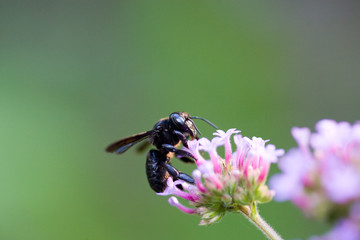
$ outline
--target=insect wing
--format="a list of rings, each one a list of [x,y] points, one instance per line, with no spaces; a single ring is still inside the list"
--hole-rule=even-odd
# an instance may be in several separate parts
[[[119,154],[123,153],[135,144],[149,137],[153,131],[148,131],[142,133],[136,134],[132,136],[125,138],[113,143],[106,148],[106,151],[109,152]]]
[[[142,153],[151,145],[150,141],[145,141],[143,142],[138,146],[136,150],[138,153]]]

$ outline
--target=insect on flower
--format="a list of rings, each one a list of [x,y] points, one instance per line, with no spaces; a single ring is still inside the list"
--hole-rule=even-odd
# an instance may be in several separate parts
[[[216,126],[204,118],[192,116],[185,112],[174,112],[167,118],[160,119],[154,126],[152,130],[137,134],[120,140],[113,143],[106,148],[107,153],[108,152],[119,154],[123,153],[135,144],[141,141],[146,140],[157,148],[149,151],[146,160],[146,171],[148,180],[151,188],[156,192],[163,192],[166,187],[166,183],[167,179],[172,178],[175,180],[180,180],[191,184],[195,183],[192,177],[178,170],[170,164],[171,156],[175,154],[182,157],[178,158],[184,162],[193,162],[194,156],[187,151],[175,148],[181,143],[186,147],[188,146],[188,139],[197,139],[200,132],[193,121],[193,119],[201,119],[215,128],[218,128]],[[177,186],[181,188],[181,183]]]

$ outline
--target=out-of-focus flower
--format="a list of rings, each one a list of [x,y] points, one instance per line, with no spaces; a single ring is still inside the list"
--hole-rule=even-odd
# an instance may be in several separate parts
[[[355,201],[360,200],[360,123],[352,125],[346,122],[338,122],[326,119],[319,121],[316,125],[316,132],[312,134],[308,128],[292,128],[292,134],[298,144],[298,148],[292,149],[279,161],[279,167],[283,173],[273,176],[270,180],[270,185],[277,193],[275,199],[281,201],[289,200],[302,209],[307,216],[314,217],[320,219],[334,220],[339,219],[347,214],[349,206]]]
[[[195,181],[195,185],[189,184],[181,180],[168,179],[167,188],[163,193],[157,193],[160,195],[174,195],[180,197],[189,201],[191,208],[185,207],[173,196],[169,200],[170,204],[178,208],[185,213],[196,214],[200,215],[202,219],[199,225],[207,225],[219,221],[227,211],[248,213],[257,215],[256,204],[270,201],[274,195],[274,191],[270,190],[265,183],[269,172],[270,164],[276,162],[279,156],[283,155],[284,151],[281,149],[276,149],[274,145],[269,144],[265,146],[266,141],[260,138],[254,137],[250,139],[246,137],[242,137],[237,129],[230,129],[226,132],[219,130],[213,134],[216,136],[211,140],[204,138],[197,140],[189,141],[187,150],[195,157],[197,168],[193,172],[193,176]],[[218,153],[218,147],[224,147],[225,153],[223,158]],[[236,147],[236,151],[232,152],[231,138],[232,134]],[[208,153],[209,159],[202,157],[204,152]],[[177,187],[182,185],[182,191]]]
[[[318,122],[315,127],[316,132],[312,133],[308,128],[292,128],[292,135],[298,144],[298,148],[291,149],[287,153],[279,162],[279,168],[283,172],[272,177],[269,184],[276,192],[275,200],[282,201],[290,200],[304,212],[307,216],[326,221],[336,222],[335,227],[329,232],[323,236],[310,238],[313,240],[323,240],[342,239],[347,240],[360,239],[360,144],[360,123],[356,123],[352,125],[346,122],[338,122],[326,119]]]
[[[332,230],[321,236],[314,236],[308,239],[311,240],[359,240],[360,238],[360,202],[356,202],[351,206],[349,216],[346,218],[341,219],[336,222],[335,225]]]
[[[311,240],[359,240],[360,238],[360,234],[359,225],[358,225],[350,220],[346,219],[345,219],[338,221],[333,229],[327,233],[321,236],[314,236],[308,239]]]

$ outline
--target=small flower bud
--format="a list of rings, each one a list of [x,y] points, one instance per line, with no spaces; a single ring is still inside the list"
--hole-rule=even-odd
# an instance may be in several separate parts
[[[226,207],[229,207],[232,203],[232,198],[229,194],[225,194],[223,195],[222,195],[221,199],[223,203]]]

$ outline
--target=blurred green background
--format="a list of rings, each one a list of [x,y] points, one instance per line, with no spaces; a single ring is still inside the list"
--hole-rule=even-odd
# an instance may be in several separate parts
[[[0,240],[74,239],[79,240],[112,239],[218,239],[225,236],[237,239],[264,239],[261,233],[241,216],[228,214],[221,223],[206,227],[198,227],[199,217],[185,214],[167,204],[167,198],[158,196],[149,188],[144,171],[145,154],[139,155],[132,149],[120,156],[105,153],[104,148],[110,143],[120,138],[150,129],[161,118],[175,111],[184,111],[207,118],[224,130],[235,127],[247,136],[258,136],[269,140],[279,148],[288,149],[296,144],[289,133],[292,126],[312,126],[323,117],[353,122],[360,119],[359,104],[360,46],[360,5],[358,1],[263,1],[257,2],[223,1],[0,1]],[[303,238],[326,231],[330,226],[308,220],[291,204],[274,202],[259,206],[262,215],[286,239]],[[206,137],[210,137],[213,129],[201,121],[198,126]],[[190,174],[193,167],[173,161],[178,168]]]

